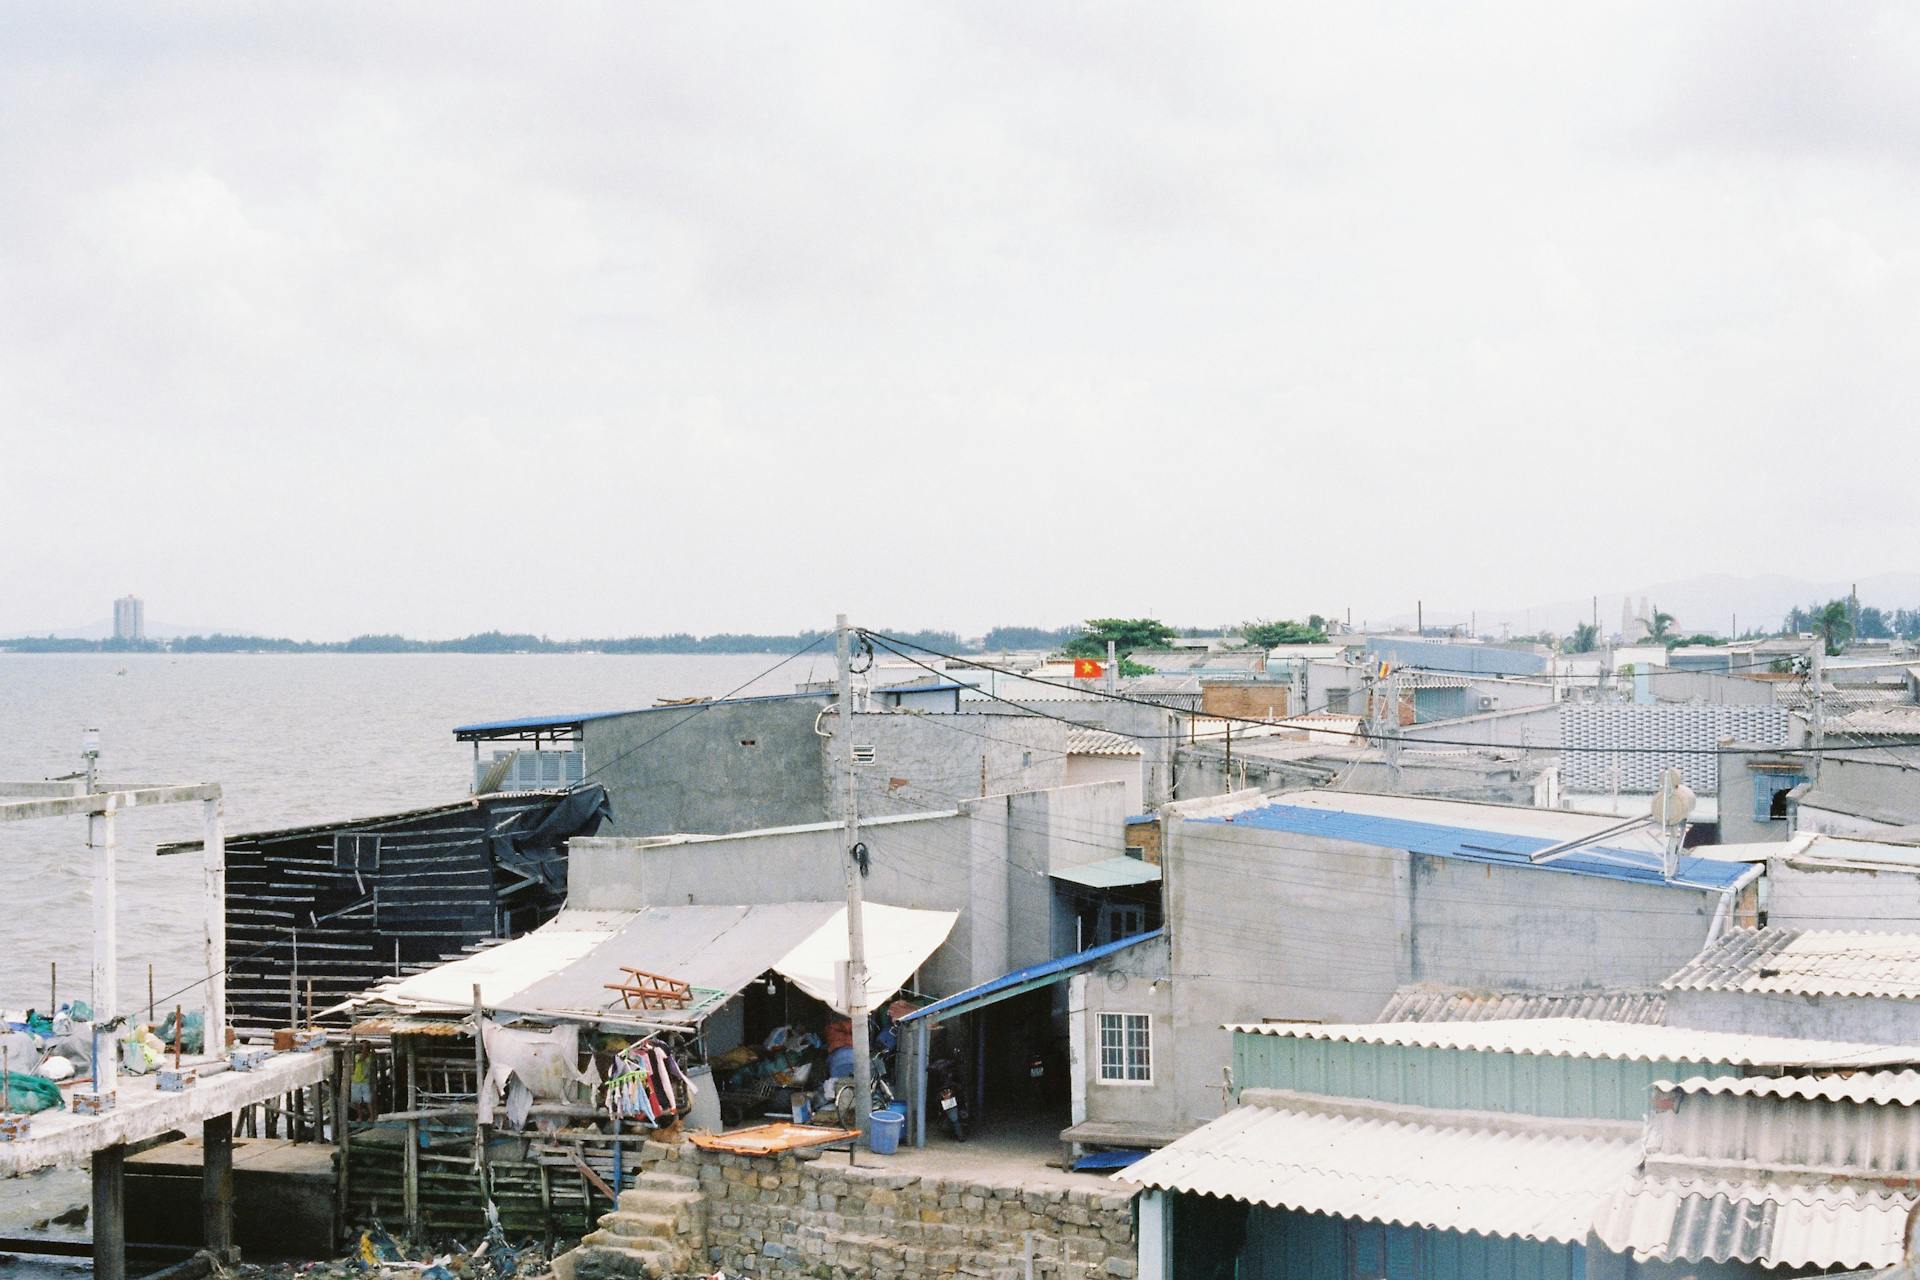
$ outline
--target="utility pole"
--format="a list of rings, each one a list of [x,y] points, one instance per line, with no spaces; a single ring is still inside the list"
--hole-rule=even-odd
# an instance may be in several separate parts
[[[117,985],[117,901],[115,809],[111,797],[100,810],[87,816],[87,844],[92,854],[92,897],[93,949],[92,1000],[96,1027],[106,1027],[118,1012]],[[96,1033],[92,1091],[100,1098],[112,1097],[117,1087],[119,1035]],[[91,797],[100,791],[98,773],[100,742],[98,729],[87,729],[83,741],[86,794]]]
[[[1423,601],[1416,600],[1416,636],[1424,636],[1423,608]]]
[[[1811,646],[1809,676],[1811,684],[1811,700],[1812,718],[1811,725],[1815,775],[1817,782],[1822,760],[1821,751],[1824,745],[1824,726],[1825,712],[1824,673],[1825,642],[1823,637],[1816,635]]]
[[[1118,662],[1116,654],[1117,646],[1114,640],[1108,639],[1107,644],[1107,659],[1105,671],[1106,692],[1112,694],[1117,692]]]
[[[844,771],[843,816],[844,820],[848,942],[847,989],[854,1063],[856,1127],[863,1137],[869,1134],[871,1122],[872,1090],[861,874],[857,852],[860,840],[853,739],[854,727],[850,632],[845,614],[836,619],[840,748]]]

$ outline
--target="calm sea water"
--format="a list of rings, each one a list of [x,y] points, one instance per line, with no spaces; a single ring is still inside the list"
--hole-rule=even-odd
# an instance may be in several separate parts
[[[467,794],[473,749],[452,739],[454,724],[509,716],[647,707],[658,698],[725,693],[750,680],[746,693],[780,692],[831,673],[833,655],[824,646],[756,681],[778,659],[765,655],[664,656],[542,655],[0,655],[0,780],[34,780],[77,771],[84,730],[99,729],[105,778],[141,782],[216,781],[223,785],[229,833],[373,814],[456,799]],[[0,1009],[45,1006],[51,965],[58,964],[60,999],[87,998],[90,969],[90,861],[82,818],[0,824],[0,869],[8,905],[0,919]],[[161,999],[201,976],[198,857],[157,858],[155,844],[200,834],[197,805],[136,810],[117,819],[122,1004],[145,1001],[149,964]],[[0,1235],[17,1234],[87,1198],[85,1176],[62,1173],[0,1182]],[[0,1261],[0,1276],[36,1274]]]

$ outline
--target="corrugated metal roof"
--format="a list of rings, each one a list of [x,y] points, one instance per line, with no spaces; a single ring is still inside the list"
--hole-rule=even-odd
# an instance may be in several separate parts
[[[1064,978],[1116,953],[1163,936],[1165,930],[1154,930],[1025,967],[937,1001],[912,1012],[898,1020],[903,1023],[929,1017],[940,1018],[966,1012],[970,1006],[991,1002],[990,998],[1002,992],[1039,979]]]
[[[1560,842],[1565,837],[1520,835],[1491,830],[1288,803],[1269,805],[1227,816],[1191,819],[1197,823],[1219,823],[1355,842],[1436,856],[1687,889],[1725,891],[1750,871],[1748,865],[1682,856],[1672,882],[1663,877],[1660,854],[1649,849],[1594,844],[1537,867],[1527,857]],[[1599,830],[1609,824],[1595,818],[1592,829]]]
[[[1737,992],[1758,994],[1831,995],[1889,998],[1920,998],[1920,934],[1762,928],[1731,930],[1662,984],[1664,990]]]
[[[1121,734],[1097,729],[1069,728],[1066,735],[1066,753],[1070,755],[1142,756],[1142,748],[1138,741]]]
[[[1900,1260],[1906,1218],[1920,1196],[1837,1186],[1820,1186],[1774,1181],[1737,1182],[1640,1177],[1603,1203],[1593,1222],[1595,1235],[1610,1248],[1641,1260],[1744,1261],[1784,1267],[1885,1266]]]
[[[511,731],[567,727],[601,719],[654,712],[700,710],[713,707],[809,698],[823,698],[821,693],[791,693],[708,700],[689,703],[676,703],[650,707],[559,715],[531,716],[473,723],[454,727],[455,736]]]
[[[1162,878],[1161,868],[1142,859],[1123,855],[1052,872],[1050,877],[1093,888],[1104,889],[1135,886],[1160,882]]]
[[[1718,1063],[1746,1066],[1794,1067],[1897,1066],[1920,1063],[1920,1047],[1816,1040],[1568,1018],[1545,1018],[1500,1021],[1343,1024],[1281,1023],[1230,1026],[1236,1032],[1307,1039],[1583,1058]]]
[[[1862,1072],[1842,1075],[1721,1077],[1713,1078],[1697,1077],[1678,1082],[1656,1082],[1656,1088],[1682,1094],[1723,1094],[1915,1106],[1920,1105],[1920,1070]]]
[[[1586,1241],[1597,1203],[1631,1173],[1638,1157],[1638,1143],[1627,1126],[1526,1123],[1488,1113],[1445,1112],[1416,1107],[1322,1105],[1299,1094],[1299,1106],[1244,1105],[1113,1175],[1114,1180],[1145,1187],[1422,1228],[1571,1243]]]
[[[1570,992],[1547,992],[1512,990],[1474,990],[1414,984],[1399,988],[1379,1014],[1378,1022],[1474,1022],[1568,1017],[1613,1022],[1657,1024],[1664,1020],[1666,998],[1655,990],[1613,990]]]

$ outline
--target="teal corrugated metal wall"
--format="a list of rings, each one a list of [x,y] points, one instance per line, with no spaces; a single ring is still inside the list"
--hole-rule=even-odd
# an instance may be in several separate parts
[[[1355,1276],[1382,1276],[1390,1280],[1585,1280],[1587,1254],[1583,1246],[1410,1228],[1254,1206],[1248,1212],[1246,1239],[1237,1273],[1241,1280],[1348,1280]],[[1173,1280],[1186,1280],[1201,1273],[1184,1269],[1176,1258]]]
[[[1645,1115],[1650,1085],[1656,1080],[1741,1075],[1741,1069],[1724,1063],[1591,1059],[1499,1052],[1354,1043],[1236,1032],[1233,1079],[1242,1088],[1275,1088],[1404,1104],[1573,1118],[1640,1119]]]

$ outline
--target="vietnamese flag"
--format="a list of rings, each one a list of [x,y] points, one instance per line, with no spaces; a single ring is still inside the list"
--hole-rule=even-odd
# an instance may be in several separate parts
[[[1075,679],[1090,679],[1099,678],[1104,675],[1104,665],[1095,660],[1086,658],[1079,658],[1074,661],[1073,675]]]

